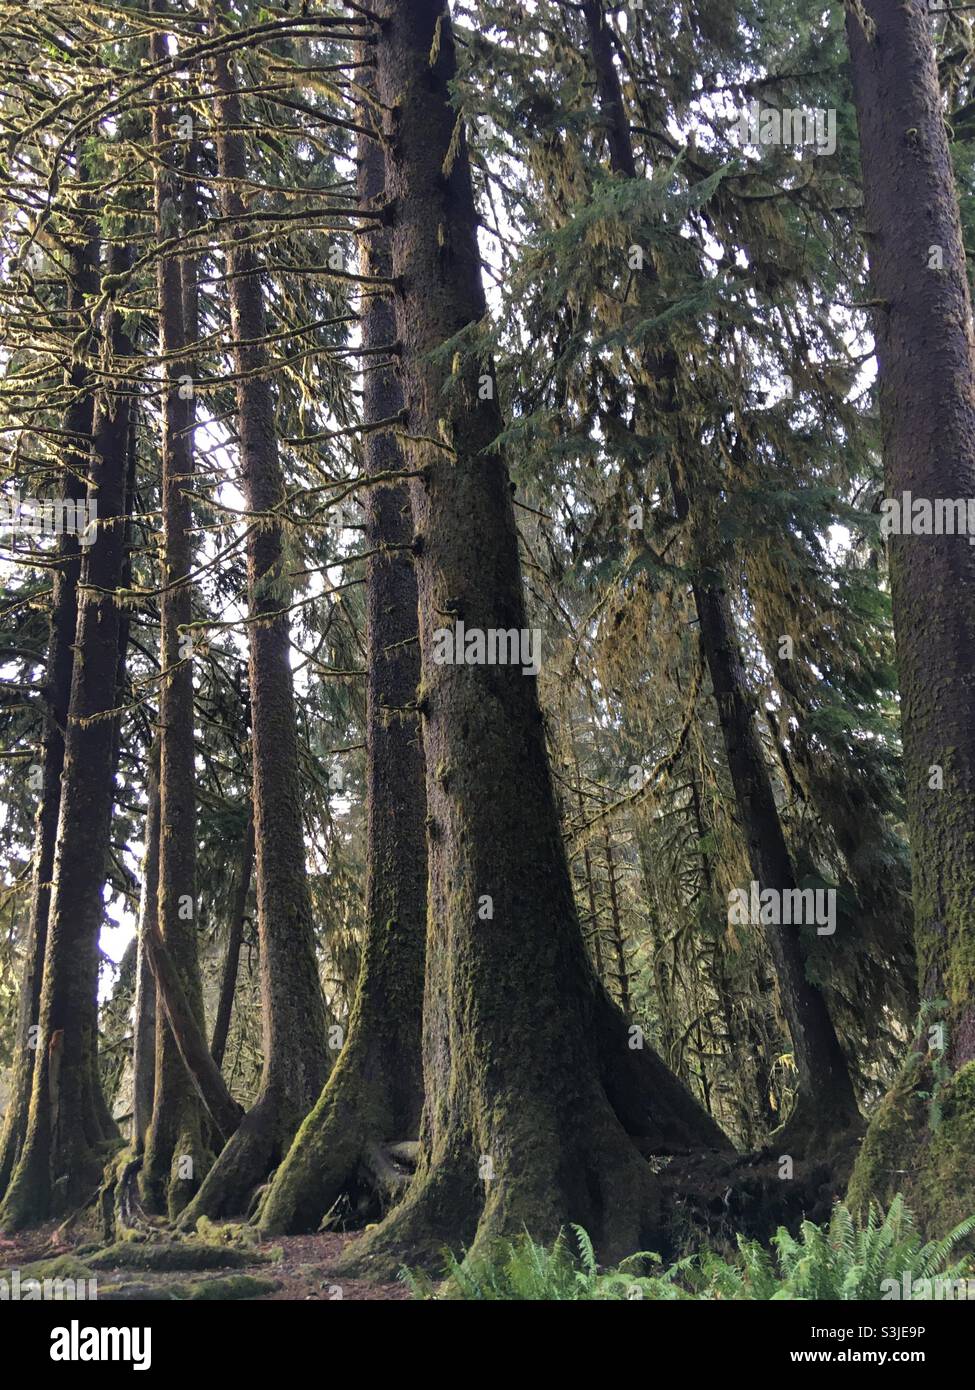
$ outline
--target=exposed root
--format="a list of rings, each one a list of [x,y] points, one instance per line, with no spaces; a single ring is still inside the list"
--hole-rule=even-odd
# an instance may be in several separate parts
[[[251,1108],[214,1163],[198,1192],[179,1217],[177,1227],[183,1230],[193,1229],[201,1217],[212,1219],[243,1213],[253,1206],[255,1191],[265,1184],[269,1173],[277,1163],[293,1132],[293,1124],[286,1119],[282,1102],[275,1093],[267,1092]]]
[[[403,1196],[410,1181],[410,1173],[405,1165],[397,1162],[392,1153],[392,1149],[373,1143],[366,1145],[361,1165],[365,1175],[372,1184],[384,1210],[392,1206]]]
[[[119,1242],[86,1257],[86,1263],[93,1269],[135,1269],[147,1271],[177,1271],[240,1268],[268,1262],[269,1257],[254,1249],[240,1250],[228,1245],[214,1245],[196,1241],[179,1241],[143,1242],[129,1240]]]

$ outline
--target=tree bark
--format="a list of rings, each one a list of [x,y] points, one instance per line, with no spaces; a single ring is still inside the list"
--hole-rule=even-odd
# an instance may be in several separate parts
[[[412,558],[407,549],[385,550],[387,546],[409,547],[413,535],[408,488],[402,483],[368,487],[365,495],[367,548],[378,552],[367,563],[367,795],[368,799],[366,921],[360,974],[345,1047],[319,1101],[299,1133],[268,1194],[260,1221],[266,1231],[314,1229],[341,1193],[351,1188],[361,1168],[390,1142],[417,1138],[422,1106],[421,1031],[426,910],[426,850],[424,763],[416,701],[420,669],[417,629],[417,587]],[[362,415],[366,424],[396,417],[404,408],[401,388],[392,366],[373,366],[366,357]],[[363,210],[380,206],[384,185],[384,156],[378,142],[361,135],[358,152],[358,192]],[[362,347],[366,351],[396,342],[395,310],[390,298],[374,292],[362,317]],[[373,430],[364,437],[365,471],[372,476],[403,469],[403,455],[393,432]],[[391,274],[389,233],[376,228],[361,237],[362,273],[386,277]],[[395,1164],[387,1163],[384,1201],[397,1192]],[[371,117],[363,106],[363,124]]]
[[[917,1038],[903,1073],[871,1122],[853,1177],[850,1195],[855,1204],[902,1189],[926,1228],[935,1234],[975,1210],[971,1156],[975,1146],[975,895],[972,882],[975,834],[975,552],[967,535],[893,535],[888,548],[900,685],[908,818],[911,840],[915,926],[922,1006]],[[879,406],[887,495],[900,503],[905,492],[926,500],[975,498],[975,375],[971,310],[963,242],[927,6],[920,0],[891,5],[865,0],[863,20],[849,8],[847,30],[859,127],[868,256],[874,297]]]
[[[286,1152],[294,1133],[319,1096],[328,1072],[324,1005],[318,973],[301,812],[296,723],[290,655],[290,585],[285,566],[282,527],[273,517],[285,498],[269,380],[263,293],[258,258],[246,241],[249,225],[240,187],[248,174],[243,111],[225,51],[213,56],[215,136],[222,208],[229,235],[226,258],[243,486],[248,510],[262,521],[249,523],[247,554],[250,627],[249,675],[251,696],[257,895],[262,1004],[264,1067],[259,1097],[184,1214],[187,1226],[203,1213],[211,1217],[244,1208],[251,1193]],[[216,39],[222,27],[224,4],[210,6],[210,31]]]
[[[133,1044],[133,1102],[132,1143],[137,1152],[142,1152],[153,1109],[155,1090],[155,1044],[157,1024],[157,988],[149,957],[148,932],[158,916],[159,812],[158,749],[155,744],[151,751],[144,836],[143,877],[139,910]]]
[[[631,1018],[631,1008],[629,970],[626,954],[626,943],[624,939],[615,872],[615,865],[611,838],[607,828],[603,837],[610,901],[614,951],[616,959],[616,973],[621,1009],[625,1019]]]
[[[0,1228],[9,1230],[40,1222],[73,1206],[88,1195],[101,1173],[99,1146],[105,1136],[103,1111],[96,1105],[98,941],[103,915],[102,892],[110,842],[116,733],[112,716],[117,684],[120,615],[115,595],[124,563],[127,454],[130,406],[128,395],[108,391],[96,408],[90,501],[97,499],[97,537],[83,558],[74,665],[65,746],[57,840],[39,1018],[40,1028],[26,1141],[0,1211]],[[131,349],[114,308],[106,315],[115,358],[129,357]],[[108,268],[112,275],[124,274],[131,263],[131,249],[117,245],[109,253]]]
[[[242,946],[247,904],[253,872],[254,852],[254,825],[253,808],[251,806],[241,847],[237,885],[231,908],[226,952],[211,1042],[211,1054],[216,1065],[222,1067],[232,1014],[237,982],[240,952]]]
[[[178,257],[163,250],[157,260],[157,297],[160,352],[163,358],[161,645],[158,906],[160,935],[201,1030],[205,1023],[197,946],[195,760],[192,646],[188,656],[183,646],[192,617],[192,586],[189,579],[193,564],[191,485],[194,464],[190,436],[192,396],[180,388],[186,339],[183,278]],[[176,1217],[197,1190],[210,1160],[204,1138],[199,1098],[162,1011],[157,1016],[154,1106],[140,1176],[140,1188],[146,1208]],[[183,182],[174,170],[177,160],[169,84],[160,84],[155,91],[152,113],[152,143],[155,154],[154,201],[156,236],[161,247],[180,233]],[[161,64],[169,59],[168,37],[160,28],[150,40],[151,60]],[[152,13],[166,13],[166,0],[150,0]]]
[[[211,1054],[195,1010],[186,995],[181,976],[163,941],[158,921],[150,920],[144,942],[157,985],[159,1006],[177,1048],[179,1058],[199,1097],[210,1116],[220,1139],[226,1143],[238,1129],[244,1111],[233,1099]],[[157,1047],[156,1058],[158,1064],[159,1053]]]
[[[13,1072],[0,1142],[0,1196],[6,1190],[26,1137],[31,1096],[41,991],[57,833],[77,615],[77,585],[81,567],[81,548],[77,535],[66,529],[59,538],[52,576],[50,630],[46,668],[40,766],[42,778],[34,835],[30,913],[26,937],[27,944],[20,988]],[[89,469],[94,402],[85,366],[78,361],[67,374],[67,383],[74,394],[61,424],[66,443],[60,496],[74,503],[84,500]],[[96,224],[84,222],[71,246],[67,299],[72,333],[81,330],[86,303],[96,294],[100,242]]]

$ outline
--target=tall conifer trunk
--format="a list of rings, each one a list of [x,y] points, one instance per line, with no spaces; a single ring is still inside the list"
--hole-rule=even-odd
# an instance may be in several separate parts
[[[130,401],[125,392],[112,392],[110,382],[96,406],[89,501],[97,500],[97,536],[83,558],[54,870],[39,1017],[40,1026],[25,1144],[0,1210],[0,1229],[17,1229],[68,1209],[90,1194],[101,1173],[100,1145],[105,1137],[104,1103],[97,1105],[97,997],[99,966],[98,939],[103,917],[102,891],[110,846],[116,737],[115,720],[104,715],[115,707],[119,662],[120,611],[115,597],[124,562]],[[114,308],[106,316],[116,359],[131,356],[131,347]],[[129,247],[115,246],[108,256],[109,273],[124,276],[132,262]]]
[[[417,1138],[423,1099],[420,1052],[426,910],[426,855],[424,762],[416,703],[420,666],[417,632],[417,584],[409,548],[413,535],[408,488],[402,482],[366,488],[366,548],[379,551],[367,561],[367,796],[368,800],[366,922],[361,969],[345,1047],[319,1101],[300,1130],[285,1162],[279,1170],[262,1213],[262,1226],[269,1231],[316,1229],[322,1216],[365,1165],[384,1202],[397,1197],[403,1174],[383,1151],[387,1142]],[[375,367],[364,357],[363,410],[365,424],[395,418],[403,409],[402,391],[392,366]],[[380,206],[384,183],[384,155],[378,142],[361,135],[358,152],[358,191],[363,211]],[[366,351],[396,343],[396,321],[391,299],[369,291],[362,318],[362,346]],[[397,472],[404,466],[400,447],[392,431],[373,430],[364,437],[365,471],[371,475]],[[388,278],[392,271],[387,229],[376,227],[360,237],[362,274]],[[363,123],[372,119],[364,107]]]
[[[43,971],[54,864],[77,617],[77,584],[81,566],[81,548],[77,535],[66,529],[59,538],[52,575],[50,630],[45,678],[41,755],[40,799],[35,820],[30,908],[23,973],[21,977],[13,1072],[0,1142],[0,1196],[5,1191],[21,1151],[27,1129],[32,1086]],[[65,451],[60,496],[74,503],[84,500],[89,467],[94,404],[84,364],[77,362],[66,376],[74,395],[61,421]],[[92,300],[98,286],[99,239],[97,227],[85,214],[72,242],[68,273],[68,305],[73,333],[81,331],[86,300]]]
[[[587,1227],[605,1257],[620,1256],[656,1238],[660,1228],[657,1183],[617,1117],[602,1078],[606,995],[595,979],[577,921],[548,763],[535,677],[515,665],[439,664],[444,629],[525,629],[526,621],[510,480],[494,441],[503,427],[490,362],[470,348],[470,335],[486,314],[466,140],[449,95],[456,62],[449,10],[443,0],[381,0],[377,92],[388,112],[386,190],[392,214],[392,257],[411,465],[424,471],[411,485],[416,544],[428,820],[429,892],[423,1043],[426,1102],[418,1172],[402,1205],[350,1252],[351,1262],[378,1270],[407,1258],[437,1262],[445,1242],[478,1244],[524,1227],[547,1239],[571,1220]]]
[[[900,684],[908,817],[911,839],[916,938],[922,1009],[917,1039],[903,1074],[872,1120],[854,1175],[850,1194],[856,1203],[901,1188],[929,1229],[944,1228],[975,1210],[975,891],[975,665],[975,551],[966,535],[892,535],[888,546]],[[905,491],[922,500],[975,498],[975,375],[971,311],[963,243],[927,6],[922,0],[893,4],[865,0],[862,19],[850,6],[847,27],[860,138],[868,258],[877,309],[874,320],[886,493],[900,505]]]
[[[180,386],[186,365],[181,356],[187,344],[181,264],[176,254],[161,252],[157,262],[157,293],[160,351],[163,358],[161,645],[158,889],[158,917],[161,940],[180,978],[186,998],[202,1029],[204,1017],[197,944],[195,867],[196,851],[194,705],[192,658],[184,647],[192,614],[192,587],[188,579],[193,564],[191,488],[193,459],[190,431],[192,395]],[[158,1010],[153,1116],[146,1138],[140,1185],[148,1208],[177,1215],[200,1185],[208,1160],[203,1134],[201,1099],[185,1066],[163,1010]],[[154,179],[155,228],[160,247],[180,235],[183,183],[178,175],[171,93],[162,83],[156,93],[152,114],[152,141],[157,160]],[[167,36],[161,29],[153,34],[150,47],[152,61],[163,65],[170,57]],[[153,0],[151,10],[161,14],[167,5]]]
[[[763,891],[772,888],[783,894],[797,887],[747,689],[733,614],[727,593],[719,581],[694,585],[702,646],[711,676],[714,696],[752,873]],[[846,1062],[822,994],[807,978],[797,926],[772,925],[764,930],[776,975],[779,1001],[792,1041],[798,1080],[797,1104],[776,1142],[801,1153],[828,1140],[831,1135],[859,1127],[859,1114]]]
[[[244,495],[252,518],[247,541],[253,782],[264,1062],[260,1094],[184,1214],[186,1225],[202,1214],[214,1216],[243,1209],[250,1194],[281,1159],[301,1121],[317,1101],[328,1072],[324,1005],[318,973],[301,810],[295,706],[290,658],[290,580],[286,570],[282,526],[273,517],[286,498],[278,450],[269,377],[261,268],[253,247],[247,244],[249,228],[241,189],[248,174],[243,111],[227,55],[221,51],[213,59],[215,138],[223,215],[227,226],[226,266],[237,399],[239,445]],[[223,30],[224,5],[215,2],[210,8],[211,37]]]
[[[150,752],[141,890],[138,929],[133,1039],[133,1102],[132,1143],[137,1152],[142,1152],[154,1109],[157,1017],[157,988],[150,961],[147,936],[158,917],[159,823],[158,746],[154,745]]]
[[[240,851],[237,880],[230,911],[227,945],[211,1042],[211,1054],[216,1065],[222,1067],[234,1004],[248,898],[253,874],[254,852],[254,820],[252,807],[247,820]]]

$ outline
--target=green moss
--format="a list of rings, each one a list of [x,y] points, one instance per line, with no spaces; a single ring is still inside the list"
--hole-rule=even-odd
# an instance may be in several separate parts
[[[151,1284],[140,1281],[117,1282],[99,1287],[99,1300],[106,1301],[236,1301],[255,1298],[274,1291],[281,1285],[276,1281],[244,1275],[235,1275],[230,1277],[180,1282]]]
[[[942,1234],[975,1212],[975,1071],[975,1060],[964,1066],[942,1086],[939,1096],[940,1122],[936,1131],[928,1137],[915,1179],[916,1203],[924,1228],[934,1235]]]
[[[210,1279],[177,1286],[182,1291],[175,1296],[188,1301],[223,1301],[251,1299],[273,1292],[281,1286],[278,1281],[245,1275],[238,1275],[225,1278]]]
[[[31,1279],[41,1280],[48,1279],[61,1279],[86,1280],[93,1277],[93,1270],[74,1255],[66,1254],[35,1262],[19,1268],[21,1282]],[[2,1277],[9,1278],[11,1271],[5,1271]]]
[[[89,1259],[92,1269],[128,1268],[159,1271],[229,1268],[237,1268],[267,1262],[267,1256],[256,1251],[240,1251],[226,1245],[210,1245],[195,1241],[155,1243],[140,1243],[133,1241],[124,1241],[105,1248]]]
[[[852,1174],[847,1200],[853,1212],[864,1212],[872,1197],[886,1205],[894,1193],[902,1191],[927,1239],[937,1239],[975,1212],[975,1062],[970,1062],[938,1086],[938,1123],[935,1129],[929,1128],[930,1105],[925,1086],[930,1073],[917,1058],[908,1065],[873,1117]]]

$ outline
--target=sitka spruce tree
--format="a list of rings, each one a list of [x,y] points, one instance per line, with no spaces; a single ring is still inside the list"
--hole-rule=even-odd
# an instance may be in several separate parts
[[[41,744],[41,793],[35,820],[31,894],[26,956],[21,977],[13,1076],[0,1141],[0,1195],[5,1190],[21,1152],[27,1128],[36,1045],[65,752],[65,732],[70,700],[78,602],[77,588],[81,565],[81,549],[77,535],[68,531],[60,537],[53,575],[46,671],[46,705]],[[68,384],[74,394],[62,421],[63,438],[68,442],[60,491],[64,500],[84,501],[91,446],[94,392],[85,363],[76,360],[68,374]],[[96,291],[100,244],[95,218],[85,201],[69,241],[70,251],[67,261],[67,302],[73,331],[79,335],[85,326],[85,307]]]
[[[928,504],[975,497],[975,377],[971,307],[958,206],[946,134],[928,5],[920,0],[895,5],[867,0],[849,7],[847,26],[862,157],[866,246],[872,283],[878,371],[877,387],[887,498],[896,503],[900,525],[891,527],[889,553],[902,708],[907,805],[911,836],[916,941],[922,1006],[911,1054],[899,1079],[871,1122],[852,1180],[851,1195],[856,1204],[902,1189],[929,1228],[943,1230],[975,1208],[975,901],[972,887],[975,826],[975,552],[966,534],[911,534],[912,499]]]
[[[436,1261],[445,1240],[479,1244],[524,1225],[553,1237],[568,1220],[583,1224],[607,1258],[628,1253],[657,1238],[662,1218],[656,1181],[614,1108],[604,1076],[607,1031],[600,991],[582,945],[552,787],[535,676],[518,664],[438,663],[444,630],[524,632],[526,620],[510,481],[496,441],[503,425],[490,360],[479,341],[486,308],[481,278],[477,223],[463,121],[450,102],[456,55],[449,11],[443,0],[384,1],[378,8],[376,92],[385,114],[386,181],[406,423],[406,457],[421,476],[411,481],[419,605],[421,684],[419,699],[426,763],[429,894],[423,1049],[426,1104],[418,1171],[402,1203],[352,1250],[355,1264],[375,1269],[418,1257]],[[626,1051],[626,1030],[620,1015],[619,1049]]]
[[[531,1264],[575,1298],[631,1287],[654,1296],[743,1295],[750,1255],[723,1280],[701,1277],[726,1243],[817,1252],[921,1226],[912,1271],[934,1261],[975,1212],[975,676],[975,339],[965,245],[975,221],[975,17],[922,0],[656,5],[600,0],[140,0],[111,5],[0,4],[0,1104],[0,1227],[14,1262],[44,1244],[103,1269],[137,1261],[139,1284],[112,1294],[249,1295],[265,1282],[170,1287],[170,1262],[248,1263],[282,1239],[275,1297],[305,1296],[344,1278],[452,1275],[451,1291],[542,1288],[507,1275]],[[601,1268],[639,1251],[692,1256],[657,1277]]]

